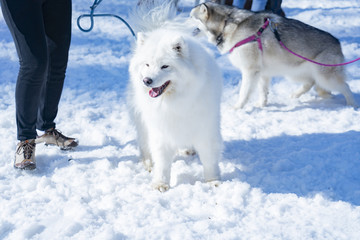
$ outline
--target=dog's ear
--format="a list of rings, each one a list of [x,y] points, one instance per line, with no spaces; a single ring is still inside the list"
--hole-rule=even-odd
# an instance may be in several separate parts
[[[199,11],[199,16],[201,20],[205,21],[209,18],[208,17],[209,14],[207,5],[204,3],[202,4],[201,5]]]
[[[140,46],[144,44],[146,37],[145,33],[141,32],[138,32],[137,35],[137,45]]]
[[[183,37],[180,36],[175,38],[171,45],[172,49],[177,55],[182,56],[186,55],[187,51],[187,47],[186,43],[183,38]]]
[[[206,4],[204,3],[196,7],[191,11],[190,16],[200,20],[203,22],[205,22],[208,18],[208,8]]]

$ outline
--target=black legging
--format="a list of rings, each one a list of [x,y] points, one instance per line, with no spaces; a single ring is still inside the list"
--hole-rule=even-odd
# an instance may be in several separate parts
[[[36,129],[45,130],[56,126],[54,120],[57,114],[58,106],[62,91],[68,59],[68,54],[71,37],[71,0],[0,0],[3,15],[13,37],[19,58],[20,65],[16,87],[16,119],[18,136],[18,140],[23,140],[36,138]]]

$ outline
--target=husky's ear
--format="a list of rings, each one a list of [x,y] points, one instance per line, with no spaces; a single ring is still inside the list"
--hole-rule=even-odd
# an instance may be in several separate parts
[[[137,45],[140,46],[144,44],[146,37],[145,33],[141,32],[138,32],[137,35]]]
[[[192,10],[190,14],[193,17],[202,21],[203,22],[207,21],[208,17],[208,6],[204,3],[203,3]]]
[[[171,45],[173,51],[178,55],[182,56],[186,55],[187,51],[187,47],[186,43],[183,38],[183,37],[180,36],[175,38]]]

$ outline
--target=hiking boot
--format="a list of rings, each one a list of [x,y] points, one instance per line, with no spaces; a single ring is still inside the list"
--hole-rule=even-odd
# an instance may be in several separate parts
[[[17,148],[16,152],[15,157],[14,167],[19,169],[32,170],[36,168],[35,153],[35,148],[36,146],[35,139],[31,139],[23,141],[22,141],[17,144]]]
[[[45,145],[54,145],[58,146],[62,150],[68,150],[78,146],[78,142],[77,139],[64,136],[62,133],[54,128],[53,128],[46,130],[44,134],[40,136],[37,137],[36,142],[37,143],[45,142]]]

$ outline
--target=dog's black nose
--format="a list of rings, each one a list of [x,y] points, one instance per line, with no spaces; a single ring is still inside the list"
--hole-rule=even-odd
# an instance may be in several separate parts
[[[153,82],[153,80],[151,78],[147,77],[146,76],[143,80],[143,81],[146,86],[150,86]]]

